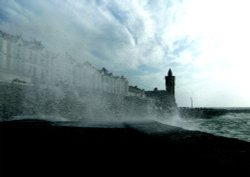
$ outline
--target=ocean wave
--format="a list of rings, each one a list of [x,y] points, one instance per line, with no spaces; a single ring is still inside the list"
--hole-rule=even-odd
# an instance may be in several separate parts
[[[242,140],[250,142],[250,113],[227,113],[229,114],[222,115],[211,119],[193,118],[188,118],[174,117],[170,119],[165,120],[164,123],[180,127],[185,129],[192,130],[196,130],[209,133],[216,135],[232,138],[236,138]]]

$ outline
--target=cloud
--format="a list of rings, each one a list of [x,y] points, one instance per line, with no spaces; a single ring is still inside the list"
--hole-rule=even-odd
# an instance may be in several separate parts
[[[10,0],[12,1],[1,2],[1,15],[2,13],[1,28],[12,33],[21,34],[26,37],[33,37],[43,41],[48,46],[54,50],[68,50],[72,53],[77,54],[78,58],[84,58],[87,60],[92,60],[98,64],[111,65],[111,69],[118,68],[122,70],[124,67],[135,69],[144,64],[154,64],[154,59],[158,65],[160,59],[163,61],[164,46],[158,43],[156,37],[157,32],[155,26],[156,25],[147,1],[111,1],[105,0],[101,1],[86,1],[82,0],[72,1],[53,1],[49,0],[43,1],[22,0],[18,1]]]
[[[224,89],[224,97],[233,95],[234,105],[246,105],[250,103],[246,101],[240,101],[242,97],[241,93],[234,94],[240,89],[246,95],[246,88],[250,89],[250,85],[244,82],[250,74],[247,67],[249,63],[249,44],[250,37],[249,33],[250,27],[248,20],[248,0],[222,0],[218,1],[212,0],[206,1],[192,0],[188,1],[176,0],[142,0],[138,1],[122,0],[47,0],[9,0],[0,2],[0,29],[13,34],[20,34],[29,39],[34,38],[40,40],[51,50],[62,53],[67,52],[79,61],[89,61],[98,67],[105,67],[116,73],[126,75],[132,84],[147,89],[158,87],[164,90],[164,77],[171,66],[177,76],[177,100],[180,105],[188,105],[190,95],[194,95],[203,99],[198,105],[207,106],[213,102],[213,98]],[[244,85],[243,89],[239,87],[238,82]]]

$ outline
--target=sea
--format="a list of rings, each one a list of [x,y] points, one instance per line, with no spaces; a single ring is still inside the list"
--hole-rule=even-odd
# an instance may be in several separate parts
[[[164,119],[166,120],[160,122],[183,128],[189,130],[196,130],[209,133],[212,134],[225,137],[234,138],[245,141],[250,142],[250,113],[232,113],[228,113],[220,116],[216,116],[208,119],[196,117],[197,118],[184,118],[178,115],[174,116],[169,119]],[[236,108],[231,108],[234,109]]]

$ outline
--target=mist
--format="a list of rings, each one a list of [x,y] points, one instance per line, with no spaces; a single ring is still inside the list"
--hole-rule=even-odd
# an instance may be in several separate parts
[[[5,120],[21,119],[24,118],[43,119],[55,121],[99,122],[116,122],[155,119],[158,112],[156,109],[156,100],[146,97],[143,89],[133,87],[133,90],[129,89],[129,80],[123,76],[118,76],[109,71],[105,68],[97,68],[88,62],[75,59],[75,58],[67,53],[61,53],[48,50],[41,42],[34,39],[29,41],[18,35],[13,35],[0,30],[1,58],[1,73],[0,77],[1,81],[1,97],[0,104],[1,113],[0,117]]]

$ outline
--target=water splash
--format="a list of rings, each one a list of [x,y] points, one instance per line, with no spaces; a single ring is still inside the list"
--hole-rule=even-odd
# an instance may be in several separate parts
[[[215,117],[211,119],[193,118],[183,118],[181,117],[177,114],[165,119],[159,119],[160,122],[166,124],[175,126],[183,128],[189,130],[196,130],[209,133],[216,135],[221,136],[232,138],[236,138],[242,140],[250,142],[250,114],[248,113],[229,113],[222,116]]]

